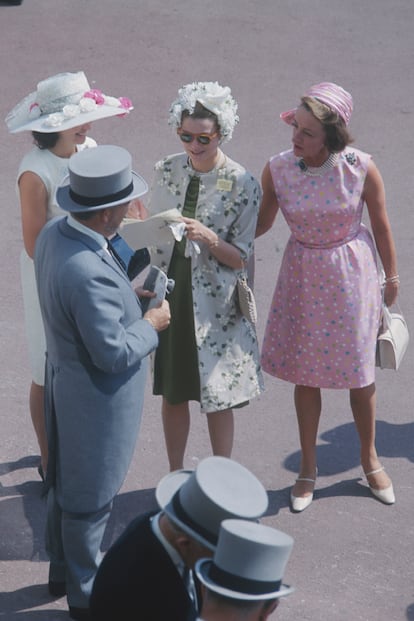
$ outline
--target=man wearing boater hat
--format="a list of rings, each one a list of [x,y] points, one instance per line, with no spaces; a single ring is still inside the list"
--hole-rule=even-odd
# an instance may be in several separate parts
[[[200,559],[196,564],[196,574],[203,586],[203,603],[201,615],[197,621],[265,621],[277,607],[280,598],[290,594],[294,589],[282,583],[284,571],[293,547],[293,540],[289,535],[268,526],[242,520],[228,519],[221,524],[217,547],[213,558]]]
[[[114,254],[108,239],[115,233],[127,210],[128,202],[146,193],[147,183],[131,169],[131,156],[124,148],[106,145],[76,153],[69,161],[69,174],[57,191],[57,203],[70,215],[49,222],[41,231],[35,247],[35,268],[47,346],[45,407],[50,457],[46,483],[48,487],[47,548],[50,557],[49,590],[56,597],[66,594],[72,619],[90,619],[89,597],[100,558],[100,546],[114,497],[123,483],[135,446],[141,415],[146,373],[146,358],[158,345],[157,332],[167,327],[170,316],[168,303],[164,301],[160,307],[148,311],[143,317],[137,296],[122,265]]]
[[[229,518],[242,518],[246,520],[256,520],[263,515],[268,505],[268,498],[264,487],[252,473],[236,461],[224,457],[213,456],[203,459],[194,471],[180,470],[172,472],[160,481],[156,490],[156,498],[161,511],[157,513],[148,513],[136,518],[106,554],[97,572],[90,603],[92,617],[98,621],[135,621],[139,619],[147,621],[193,621],[197,616],[201,602],[200,593],[192,573],[196,561],[202,557],[211,556],[216,546],[221,522]]]

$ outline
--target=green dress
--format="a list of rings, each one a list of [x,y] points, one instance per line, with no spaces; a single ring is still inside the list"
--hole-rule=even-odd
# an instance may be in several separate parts
[[[175,281],[175,288],[168,297],[171,314],[171,321],[169,327],[159,334],[159,345],[156,351],[154,367],[154,394],[163,395],[170,404],[174,405],[191,400],[200,401],[200,380],[198,368],[199,364],[195,336],[191,274],[191,259],[185,256],[186,238],[175,243],[172,257],[168,271],[168,277]],[[184,217],[194,218],[195,214],[199,190],[199,176],[193,176],[188,184],[182,213]]]

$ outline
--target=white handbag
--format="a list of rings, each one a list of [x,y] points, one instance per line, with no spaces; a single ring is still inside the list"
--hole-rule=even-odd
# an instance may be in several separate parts
[[[382,320],[382,324],[377,338],[376,359],[376,365],[382,369],[389,369],[398,370],[407,348],[409,340],[409,334],[406,322],[399,308],[397,312],[391,312],[387,306],[383,303]]]

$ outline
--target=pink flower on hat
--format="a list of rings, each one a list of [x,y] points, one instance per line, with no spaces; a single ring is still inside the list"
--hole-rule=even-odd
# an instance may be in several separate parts
[[[83,97],[93,99],[96,103],[98,105],[103,105],[105,101],[103,93],[98,89],[91,89],[91,90],[84,93]]]
[[[126,97],[120,97],[119,100],[121,107],[127,110],[129,110],[133,107],[131,99],[130,99]]]

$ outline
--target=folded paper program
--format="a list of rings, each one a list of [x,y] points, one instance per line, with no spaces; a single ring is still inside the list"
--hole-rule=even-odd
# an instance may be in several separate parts
[[[157,214],[144,220],[130,219],[125,219],[121,227],[122,236],[132,249],[137,249],[150,246],[155,246],[174,241],[173,233],[169,225],[176,223],[182,223],[182,214],[176,209],[171,209]]]

